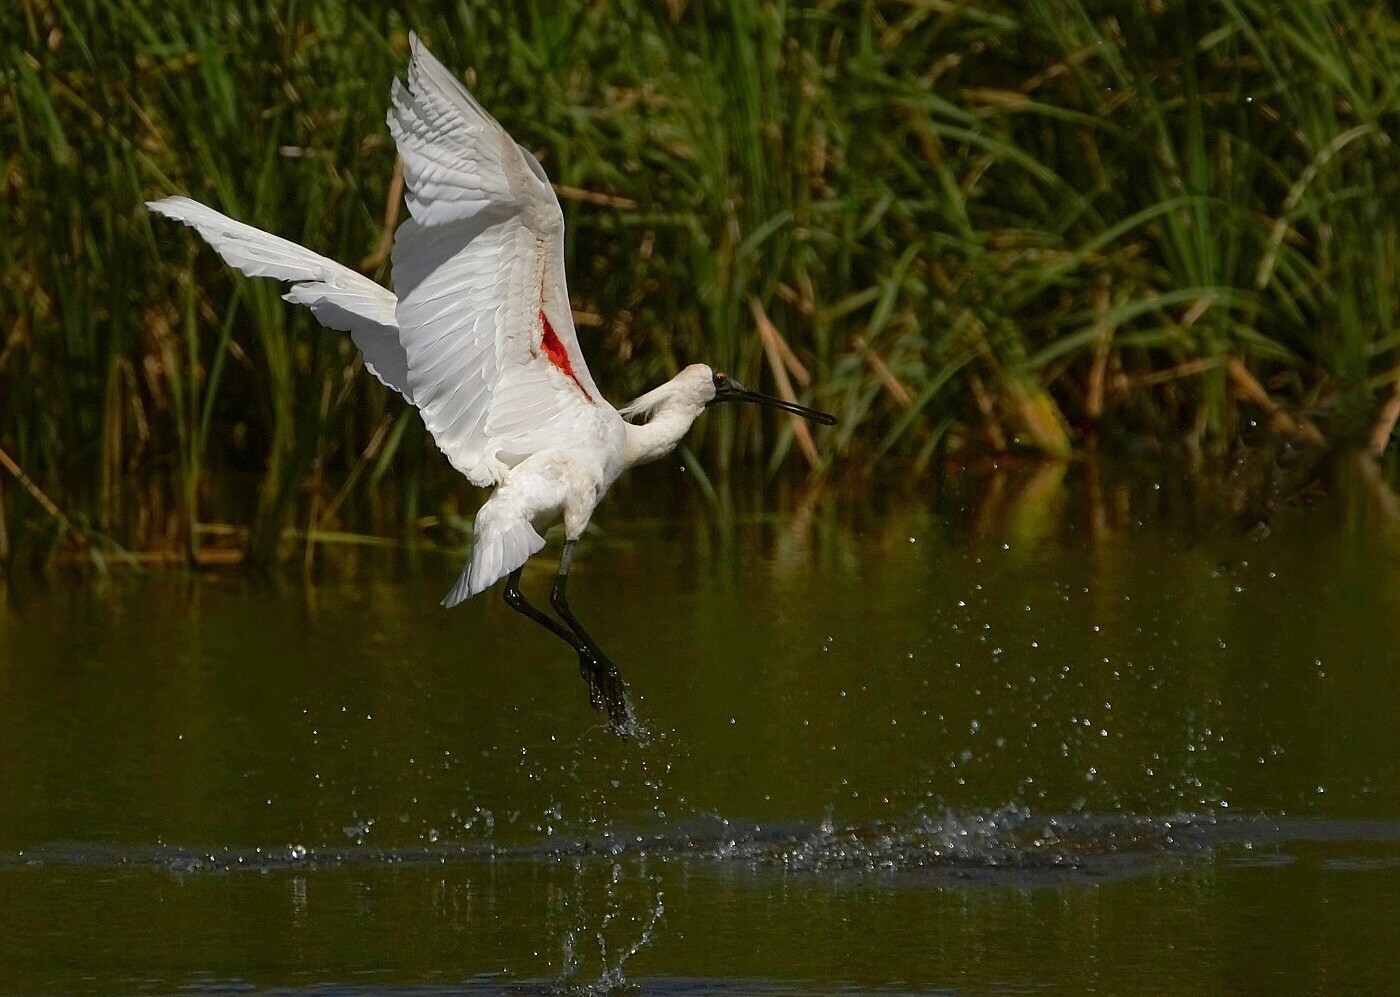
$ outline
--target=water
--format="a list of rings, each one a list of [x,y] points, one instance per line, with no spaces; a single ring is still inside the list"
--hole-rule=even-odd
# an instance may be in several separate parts
[[[1226,516],[1180,475],[1040,468],[870,501],[746,485],[711,507],[674,467],[660,467],[610,498],[574,574],[573,605],[624,671],[648,739],[621,743],[591,710],[571,652],[491,597],[445,613],[435,604],[456,573],[452,561],[337,550],[312,586],[221,572],[11,580],[0,627],[0,993],[527,993],[621,989],[663,994],[931,993],[1372,994],[1400,992],[1399,534],[1389,493],[1349,471],[1307,504],[1268,502],[1267,530],[1246,501]],[[551,567],[542,562],[526,593],[542,600]]]

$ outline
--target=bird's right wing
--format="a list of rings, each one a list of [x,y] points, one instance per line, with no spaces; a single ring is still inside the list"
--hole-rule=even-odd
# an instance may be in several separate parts
[[[599,422],[620,418],[598,394],[579,347],[564,281],[562,211],[542,169],[413,35],[407,86],[395,81],[388,123],[403,160],[410,218],[396,231],[393,264],[400,341],[407,356],[409,384],[428,430],[454,466],[476,485],[490,485],[529,453],[596,441]]]
[[[366,369],[387,386],[401,393],[411,404],[414,400],[409,386],[407,360],[398,337],[394,294],[365,276],[297,244],[231,218],[185,196],[174,196],[146,203],[148,209],[194,228],[227,263],[249,276],[273,277],[293,284],[284,299],[308,306],[319,323],[330,329],[349,332],[364,357]]]

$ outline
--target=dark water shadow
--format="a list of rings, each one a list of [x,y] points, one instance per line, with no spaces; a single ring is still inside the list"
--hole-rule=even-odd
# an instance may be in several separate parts
[[[720,869],[727,875],[789,874],[836,886],[877,878],[886,886],[925,884],[1025,887],[1068,880],[1116,880],[1151,874],[1167,863],[1224,856],[1234,865],[1271,865],[1283,860],[1296,845],[1342,846],[1359,842],[1400,848],[1400,820],[1345,821],[1188,815],[1102,818],[1089,815],[1038,816],[1018,807],[987,815],[944,814],[941,818],[836,829],[827,823],[745,823],[717,819],[684,821],[665,833],[610,833],[584,838],[559,837],[529,844],[442,843],[413,847],[383,848],[360,844],[327,848],[195,848],[172,845],[130,847],[83,843],[56,843],[0,855],[0,873],[29,867],[163,871],[177,876],[236,874],[297,873],[389,867],[409,869],[469,865],[615,866],[619,863],[677,863]],[[1357,869],[1392,867],[1395,857],[1333,859],[1340,869],[1351,861]]]

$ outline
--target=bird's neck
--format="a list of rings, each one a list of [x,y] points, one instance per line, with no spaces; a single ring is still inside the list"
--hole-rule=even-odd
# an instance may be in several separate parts
[[[645,424],[627,424],[624,457],[625,465],[629,467],[657,460],[672,451],[688,431],[703,409],[694,405],[678,402],[668,402],[660,405]]]

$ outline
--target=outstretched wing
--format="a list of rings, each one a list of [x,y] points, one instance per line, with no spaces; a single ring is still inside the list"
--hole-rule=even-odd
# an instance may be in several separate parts
[[[294,285],[282,296],[289,301],[308,306],[317,320],[327,328],[348,332],[364,356],[366,369],[387,386],[401,393],[411,404],[414,400],[408,382],[407,358],[399,341],[395,315],[395,295],[366,277],[304,247],[231,218],[188,197],[174,196],[146,203],[150,210],[193,227],[230,265],[250,276],[272,277]]]
[[[395,81],[388,123],[403,159],[410,219],[398,228],[392,257],[400,341],[407,356],[409,385],[428,429],[454,466],[477,485],[495,484],[506,470],[540,448],[563,447],[593,439],[599,422],[619,418],[597,391],[579,347],[565,285],[562,212],[543,170],[413,35],[407,86]]]

